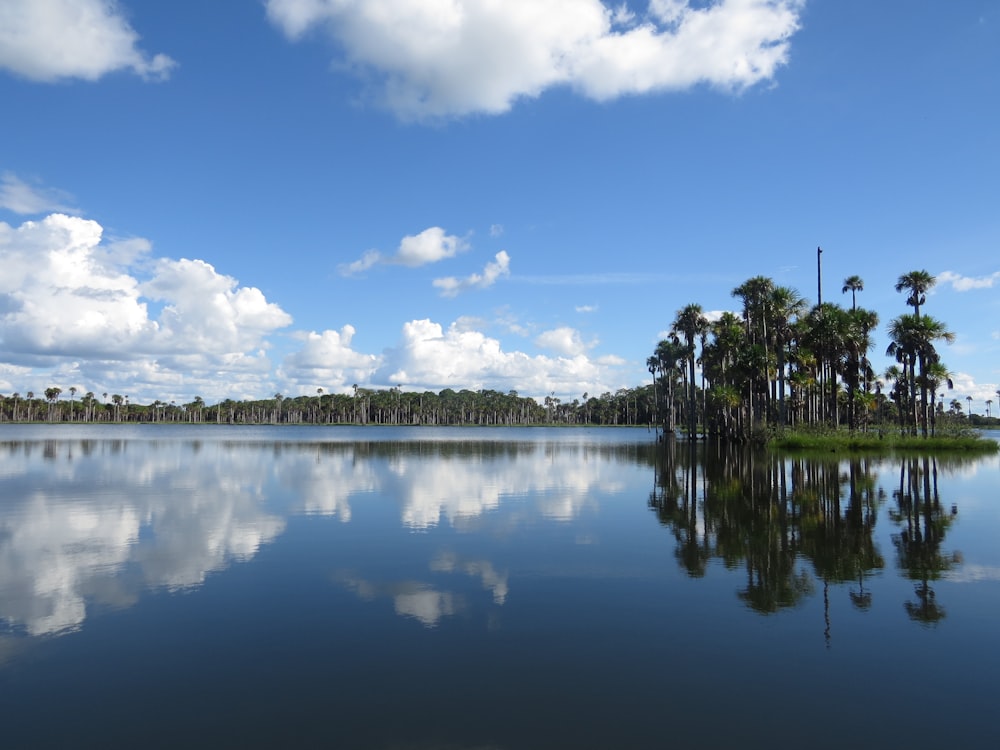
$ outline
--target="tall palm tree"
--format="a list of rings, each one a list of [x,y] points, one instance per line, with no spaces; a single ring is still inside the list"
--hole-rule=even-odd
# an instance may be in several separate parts
[[[945,365],[938,360],[936,360],[928,365],[926,375],[927,387],[929,388],[931,401],[930,408],[931,435],[933,436],[936,432],[937,403],[936,400],[937,389],[946,384],[948,389],[953,389],[953,383],[950,372]],[[942,400],[944,395],[942,391]]]
[[[708,327],[708,322],[700,305],[692,303],[687,305],[676,313],[672,328],[678,333],[683,335],[687,349],[688,367],[688,439],[696,438],[697,424],[696,403],[695,366],[696,352],[695,341]]]
[[[666,403],[666,409],[661,420],[666,433],[672,435],[675,429],[674,406],[674,384],[678,370],[678,363],[686,359],[687,355],[687,348],[678,341],[664,339],[659,342],[651,359],[655,360],[657,370],[664,385],[664,391],[663,398]]]
[[[59,396],[62,392],[60,387],[48,387],[44,393],[49,405],[48,406],[47,419],[52,422],[53,416],[53,410]]]
[[[936,278],[924,270],[915,270],[900,276],[895,286],[897,292],[907,291],[909,296],[905,302],[914,308],[914,315],[920,317],[920,306],[926,302],[926,293],[936,284]]]
[[[736,314],[726,311],[709,326],[712,339],[705,347],[702,353],[702,365],[712,386],[711,390],[725,388],[725,393],[718,398],[713,399],[714,411],[713,417],[727,436],[734,437],[736,432],[732,411],[741,404],[740,394],[744,385],[737,366],[739,349],[746,343],[744,325]],[[737,397],[731,397],[734,391]]]
[[[856,292],[863,291],[864,287],[863,279],[857,275],[851,275],[844,280],[844,285],[842,289],[842,293],[851,292],[852,296],[852,311],[856,309]]]
[[[936,342],[942,340],[950,344],[954,339],[954,334],[946,329],[944,324],[929,316],[914,315],[900,315],[891,321],[889,328],[891,343],[887,351],[888,356],[894,355],[909,368],[911,420],[911,431],[915,435],[917,426],[918,402],[916,396],[916,388],[919,383],[921,397],[919,403],[921,416],[920,421],[921,429],[924,436],[928,436],[928,392],[929,382],[927,376],[928,365],[939,359],[935,346]],[[919,362],[919,377],[916,371]]]
[[[777,397],[779,408],[779,423],[783,426],[787,424],[787,408],[785,394],[786,372],[785,373],[786,354],[793,335],[792,323],[806,312],[807,304],[804,298],[795,290],[789,287],[779,286],[771,290],[768,308],[770,315],[770,327],[774,340],[774,348],[776,356],[778,392]]]
[[[768,389],[765,385],[769,378],[769,314],[771,295],[774,289],[774,281],[761,275],[750,279],[732,290],[731,295],[742,299],[744,321],[746,328],[747,348],[740,353],[751,367],[751,375],[748,382],[748,392],[747,405],[752,421],[758,418],[762,410],[753,408],[754,395],[762,390],[767,395]],[[760,351],[751,353],[754,347],[760,347]]]

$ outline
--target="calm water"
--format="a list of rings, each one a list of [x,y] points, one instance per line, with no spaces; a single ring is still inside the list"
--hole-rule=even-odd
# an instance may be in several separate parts
[[[657,447],[647,430],[129,427],[95,428],[0,427],[0,743],[1,747],[303,747],[411,749],[777,747],[995,748],[1000,676],[1000,459],[777,459],[743,451]]]

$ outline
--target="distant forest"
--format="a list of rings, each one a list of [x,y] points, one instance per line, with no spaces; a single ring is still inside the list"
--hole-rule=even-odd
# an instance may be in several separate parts
[[[886,354],[896,361],[882,373],[874,372],[869,358],[879,314],[856,305],[864,284],[859,275],[846,278],[841,291],[852,296],[850,309],[827,302],[812,306],[797,292],[764,276],[753,277],[731,291],[742,303],[742,314],[727,312],[711,322],[697,303],[678,309],[667,338],[659,342],[647,362],[651,383],[565,402],[552,394],[540,401],[511,391],[446,389],[437,393],[353,387],[353,393],[308,395],[206,404],[200,396],[185,404],[156,400],[149,404],[131,403],[128,396],[48,387],[40,397],[33,392],[0,395],[0,422],[426,425],[625,425],[654,427],[668,434],[710,435],[736,441],[759,439],[776,430],[807,427],[895,430],[905,434],[932,436],[939,425],[996,426],[1000,421],[991,415],[992,399],[985,402],[987,416],[972,414],[972,398],[946,400],[952,379],[938,349],[955,338],[944,323],[921,311],[935,278],[923,270],[901,275],[895,287],[914,312],[898,315],[887,324],[890,341]]]
[[[536,399],[493,390],[443,390],[438,393],[405,391],[399,388],[369,389],[355,386],[352,394],[326,394],[320,389],[315,396],[286,397],[279,393],[268,399],[241,401],[226,400],[210,406],[199,397],[186,404],[157,401],[147,405],[131,403],[127,396],[102,394],[100,399],[91,391],[79,397],[73,387],[67,400],[59,388],[47,388],[42,399],[31,393],[0,397],[0,421],[29,422],[97,422],[102,423],[173,422],[237,424],[345,424],[368,425],[506,425],[510,426],[556,424],[629,425],[654,425],[656,412],[652,384],[591,397],[586,394],[568,403],[554,396],[547,396],[541,405]]]

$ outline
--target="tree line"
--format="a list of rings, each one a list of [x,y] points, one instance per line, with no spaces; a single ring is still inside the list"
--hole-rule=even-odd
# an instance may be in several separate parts
[[[32,392],[0,395],[0,422],[164,423],[269,424],[438,425],[476,425],[519,426],[554,424],[595,425],[652,425],[655,407],[651,384],[630,388],[567,401],[550,394],[540,401],[513,391],[479,390],[405,391],[399,386],[386,389],[365,388],[354,385],[351,393],[327,393],[320,387],[314,396],[287,397],[278,392],[268,399],[238,401],[229,399],[209,405],[199,396],[189,403],[156,400],[148,404],[134,403],[127,395],[87,392],[78,398],[78,388],[68,388],[68,398],[58,386],[45,389],[44,398]]]
[[[876,372],[869,358],[879,314],[857,305],[857,294],[865,289],[863,279],[855,275],[845,279],[841,292],[851,294],[851,308],[825,301],[811,306],[801,294],[764,276],[752,277],[730,292],[742,302],[742,314],[727,312],[710,322],[699,304],[689,304],[676,312],[668,337],[660,341],[646,363],[654,381],[657,421],[669,435],[682,428],[691,438],[703,433],[739,441],[765,437],[769,431],[789,427],[819,426],[859,430],[895,428],[905,434],[933,435],[940,416],[962,416],[953,399],[950,410],[945,413],[942,389],[952,387],[950,373],[940,357],[939,346],[955,339],[944,323],[925,313],[926,294],[937,280],[925,270],[904,273],[894,285],[912,311],[897,316],[888,323],[890,343],[885,353],[895,360],[883,373]]]

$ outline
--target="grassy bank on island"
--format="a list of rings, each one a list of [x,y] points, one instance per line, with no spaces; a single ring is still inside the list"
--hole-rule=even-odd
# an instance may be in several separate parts
[[[931,436],[901,434],[897,431],[874,431],[866,432],[826,429],[781,430],[767,440],[768,447],[784,451],[867,452],[959,452],[994,453],[1000,452],[1000,443],[971,429],[945,430]]]

